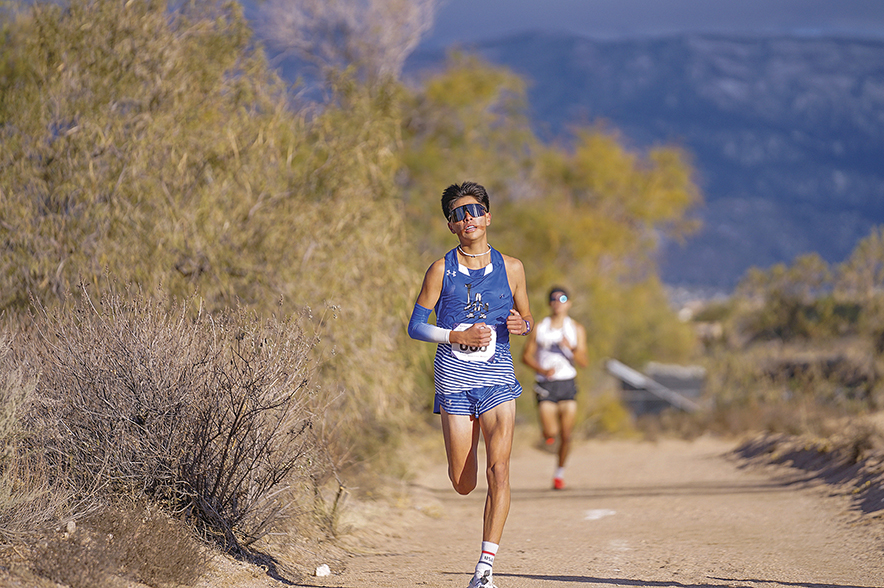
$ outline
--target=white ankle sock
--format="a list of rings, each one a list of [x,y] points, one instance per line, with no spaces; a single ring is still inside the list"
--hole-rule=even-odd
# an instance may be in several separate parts
[[[486,570],[491,570],[493,566],[493,562],[497,551],[500,545],[486,541],[482,541],[481,554],[475,569],[475,575],[477,576],[482,574]]]
[[[563,467],[558,467],[555,472],[554,478],[561,479],[563,479],[564,475],[565,468]]]

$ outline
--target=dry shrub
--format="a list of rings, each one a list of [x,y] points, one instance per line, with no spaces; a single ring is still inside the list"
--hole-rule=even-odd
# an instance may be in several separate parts
[[[15,363],[12,351],[13,340],[10,334],[0,334],[0,537],[6,540],[12,540],[51,524],[59,514],[69,514],[75,506],[67,492],[53,483],[45,461],[41,452],[27,449],[32,435],[22,424],[22,417],[26,414],[33,399],[36,387],[36,378],[34,374],[26,374],[25,369]]]
[[[845,338],[835,343],[831,341],[821,345],[811,342],[787,343],[774,341],[757,344],[737,350],[718,350],[707,358],[707,378],[706,392],[712,403],[709,424],[710,429],[717,432],[738,434],[748,431],[766,431],[792,434],[809,433],[820,434],[832,418],[867,412],[877,407],[875,369],[861,340]]]
[[[108,497],[145,496],[190,519],[206,535],[230,551],[240,552],[272,529],[288,506],[278,496],[287,488],[311,485],[329,475],[312,428],[316,417],[309,409],[312,399],[310,351],[316,341],[301,330],[300,318],[259,320],[244,309],[208,315],[192,305],[130,291],[110,293],[95,299],[84,289],[66,307],[53,310],[42,308],[34,317],[35,328],[22,346],[30,363],[42,373],[35,406],[26,425],[39,434],[32,447],[42,447],[57,482],[78,492],[81,498],[101,503]]]
[[[193,585],[206,568],[206,552],[185,524],[150,506],[130,504],[118,504],[95,513],[78,524],[71,524],[31,546],[31,568],[35,574],[72,588],[94,588],[98,586],[128,586],[134,581],[148,586]]]

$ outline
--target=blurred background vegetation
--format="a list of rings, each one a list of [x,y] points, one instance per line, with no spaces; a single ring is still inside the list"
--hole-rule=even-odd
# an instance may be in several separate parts
[[[581,431],[586,435],[631,433],[641,428],[618,401],[602,362],[611,357],[638,368],[650,361],[701,364],[708,370],[707,413],[663,416],[653,425],[686,434],[814,426],[827,414],[855,414],[881,407],[880,362],[884,347],[884,236],[874,232],[840,267],[830,268],[812,252],[790,266],[751,270],[733,297],[677,309],[657,273],[655,256],[662,239],[680,239],[695,229],[690,212],[702,204],[689,154],[672,145],[640,152],[604,123],[574,129],[569,145],[541,143],[528,122],[524,79],[467,54],[451,53],[445,68],[408,83],[400,77],[403,60],[432,22],[433,0],[354,3],[312,0],[269,2],[265,34],[304,65],[303,82],[290,86],[280,80],[236,2],[124,2],[117,0],[64,1],[0,3],[0,241],[1,382],[0,533],[9,538],[88,513],[121,495],[145,498],[189,519],[224,548],[246,552],[283,514],[274,499],[283,488],[304,511],[322,512],[325,532],[335,533],[334,514],[348,482],[378,470],[400,479],[410,473],[398,450],[432,427],[432,346],[409,340],[404,329],[426,267],[455,244],[438,207],[442,189],[452,183],[470,179],[487,186],[495,219],[489,239],[495,247],[524,261],[535,318],[546,314],[546,291],[555,283],[574,293],[573,315],[587,327],[591,364],[581,375]],[[527,392],[519,401],[520,423],[533,426],[532,374],[516,365]],[[100,406],[113,421],[71,428]],[[224,458],[259,438],[267,454]],[[111,442],[126,450],[105,460],[97,447]],[[156,423],[168,428],[169,437],[138,435]],[[218,407],[220,415],[183,409],[193,403]],[[180,460],[181,447],[202,452],[198,461]],[[260,491],[246,483],[258,473],[266,478]],[[132,468],[146,456],[161,468]]]

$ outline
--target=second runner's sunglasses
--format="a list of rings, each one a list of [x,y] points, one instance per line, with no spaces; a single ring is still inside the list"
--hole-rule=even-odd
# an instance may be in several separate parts
[[[462,221],[466,218],[466,214],[469,213],[472,218],[477,218],[485,215],[487,211],[481,204],[475,203],[469,203],[456,208],[449,213],[449,222],[458,222]]]

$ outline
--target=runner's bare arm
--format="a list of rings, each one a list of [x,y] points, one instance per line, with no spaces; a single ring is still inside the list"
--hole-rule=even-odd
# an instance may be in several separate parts
[[[534,320],[531,314],[523,265],[521,261],[516,258],[504,255],[507,276],[513,296],[514,306],[507,319],[507,326],[509,333],[517,335],[526,335],[532,331],[534,326]]]
[[[523,363],[531,368],[536,372],[546,377],[550,377],[554,373],[554,369],[543,369],[537,360],[536,351],[537,351],[536,332],[532,330],[529,334],[523,349],[522,358],[521,357]]]
[[[416,303],[422,307],[431,309],[435,307],[441,293],[443,282],[445,263],[445,259],[439,259],[430,266],[425,275],[421,290],[417,298]]]
[[[581,367],[586,367],[588,364],[587,347],[586,332],[583,326],[575,321],[575,326],[577,337],[577,346],[572,350],[574,363]]]

